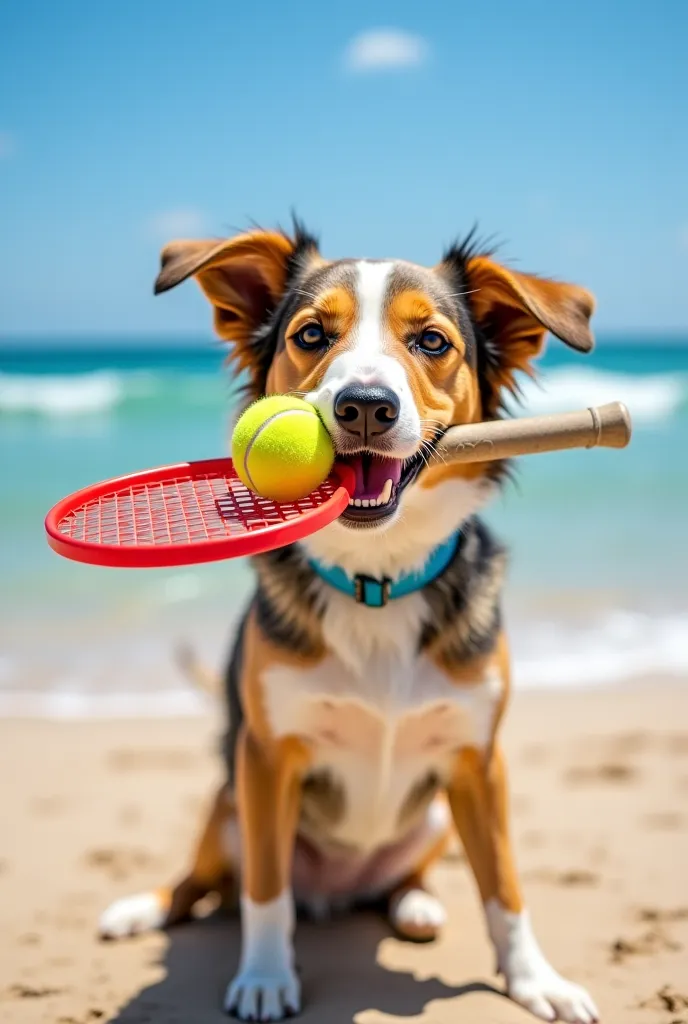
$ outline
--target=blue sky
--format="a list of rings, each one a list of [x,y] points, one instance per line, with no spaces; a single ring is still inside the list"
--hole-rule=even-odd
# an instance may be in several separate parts
[[[151,294],[159,247],[172,236],[226,234],[254,219],[268,226],[287,222],[292,206],[320,233],[326,256],[398,256],[432,264],[446,243],[478,220],[483,231],[503,239],[503,253],[515,266],[585,283],[598,294],[600,330],[688,330],[688,4],[683,0],[599,0],[363,3],[272,2],[121,0],[116,4],[63,0],[59,4],[24,0],[0,6],[0,333],[207,332],[209,313],[191,285],[156,300]]]

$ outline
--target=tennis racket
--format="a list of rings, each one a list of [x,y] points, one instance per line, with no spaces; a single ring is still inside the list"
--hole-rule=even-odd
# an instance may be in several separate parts
[[[201,563],[265,552],[300,540],[329,524],[343,512],[355,487],[355,474],[348,466],[338,464],[327,480],[307,497],[294,502],[279,504],[254,494],[238,478],[231,459],[223,458],[161,467],[98,483],[76,492],[56,504],[46,517],[45,526],[50,547],[66,558],[95,565],[124,568],[167,567]]]
[[[88,564],[126,568],[167,567],[201,563],[266,552],[299,541],[331,523],[341,515],[355,489],[355,474],[349,466],[337,463],[326,481],[303,500],[280,504],[252,493],[238,478],[231,459],[221,458],[152,469],[89,486],[61,500],[48,514],[45,524],[49,545],[62,556]],[[631,437],[631,422],[626,408],[618,402],[605,406],[569,413],[451,427],[438,445],[435,457],[442,461],[487,461],[519,455],[579,447],[626,447]]]

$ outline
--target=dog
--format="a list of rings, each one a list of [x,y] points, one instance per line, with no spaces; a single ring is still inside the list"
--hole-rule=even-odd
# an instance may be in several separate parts
[[[238,973],[227,989],[225,1010],[242,1020],[279,1020],[300,1010],[301,995],[291,942],[299,906],[318,914],[368,901],[384,901],[394,931],[409,940],[432,941],[445,921],[445,910],[426,885],[427,870],[440,858],[456,829],[477,884],[496,958],[510,997],[541,1019],[591,1024],[599,1015],[588,993],[555,972],[537,943],[521,893],[509,833],[506,767],[498,739],[510,688],[509,652],[499,607],[507,555],[477,515],[509,475],[507,463],[445,464],[428,458],[448,427],[498,418],[550,334],[583,353],[592,349],[593,296],[583,288],[507,269],[471,235],[450,248],[432,269],[399,260],[325,260],[315,238],[297,221],[290,232],[255,229],[226,240],[175,241],[164,248],[154,292],[161,294],[193,276],[213,307],[215,332],[230,345],[230,359],[246,378],[246,401],[276,393],[302,396],[317,408],[340,458],[356,475],[356,489],[342,517],[304,541],[254,558],[257,586],[241,621],[226,675],[228,722],[224,745],[227,775],[199,840],[190,872],[175,887],[119,900],[100,919],[100,935],[115,938],[180,922],[212,890],[231,902],[232,887],[240,886],[242,950]]]

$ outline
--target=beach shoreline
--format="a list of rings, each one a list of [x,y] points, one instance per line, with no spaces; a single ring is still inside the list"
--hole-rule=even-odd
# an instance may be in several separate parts
[[[3,927],[0,942],[0,1018],[7,1024],[92,1024],[97,1021],[125,1024],[219,1024],[222,989],[238,962],[238,922],[215,915],[164,935],[147,935],[122,944],[102,944],[94,937],[97,914],[113,898],[173,880],[185,867],[198,826],[220,778],[220,715],[214,710],[194,718],[80,721],[0,719],[0,799],[5,821],[0,852],[0,901]],[[647,679],[637,685],[585,691],[528,691],[515,693],[504,736],[510,770],[515,845],[526,895],[543,947],[558,968],[591,989],[606,1022],[660,1024],[688,1020],[688,891],[684,874],[688,856],[688,686]],[[417,947],[393,939],[382,922],[370,914],[299,928],[297,942],[306,999],[303,1021],[379,1024],[413,1018],[426,1024],[482,1021],[509,1024],[533,1019],[500,996],[473,882],[458,850],[437,867],[432,880],[449,907],[449,925],[440,943]]]

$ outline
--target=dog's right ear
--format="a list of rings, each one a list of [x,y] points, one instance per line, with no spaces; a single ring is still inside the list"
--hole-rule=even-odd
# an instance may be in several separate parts
[[[240,370],[249,371],[250,390],[257,398],[263,394],[268,370],[274,354],[276,335],[270,328],[271,316],[292,279],[308,264],[320,259],[316,240],[295,221],[293,238],[280,231],[254,230],[226,240],[188,240],[171,242],[162,250],[161,268],[154,287],[155,295],[164,292],[193,276],[214,308],[214,329],[219,337],[231,343],[230,358]]]
[[[315,239],[303,235],[293,239],[280,232],[254,230],[224,241],[210,240],[194,240],[174,241],[164,248],[161,255],[161,269],[154,285],[155,294],[165,292],[193,275],[213,306],[215,329],[220,337],[239,346],[249,345],[254,334],[267,320],[283,294],[290,276],[296,269],[297,257],[305,257],[307,253],[318,254]]]

